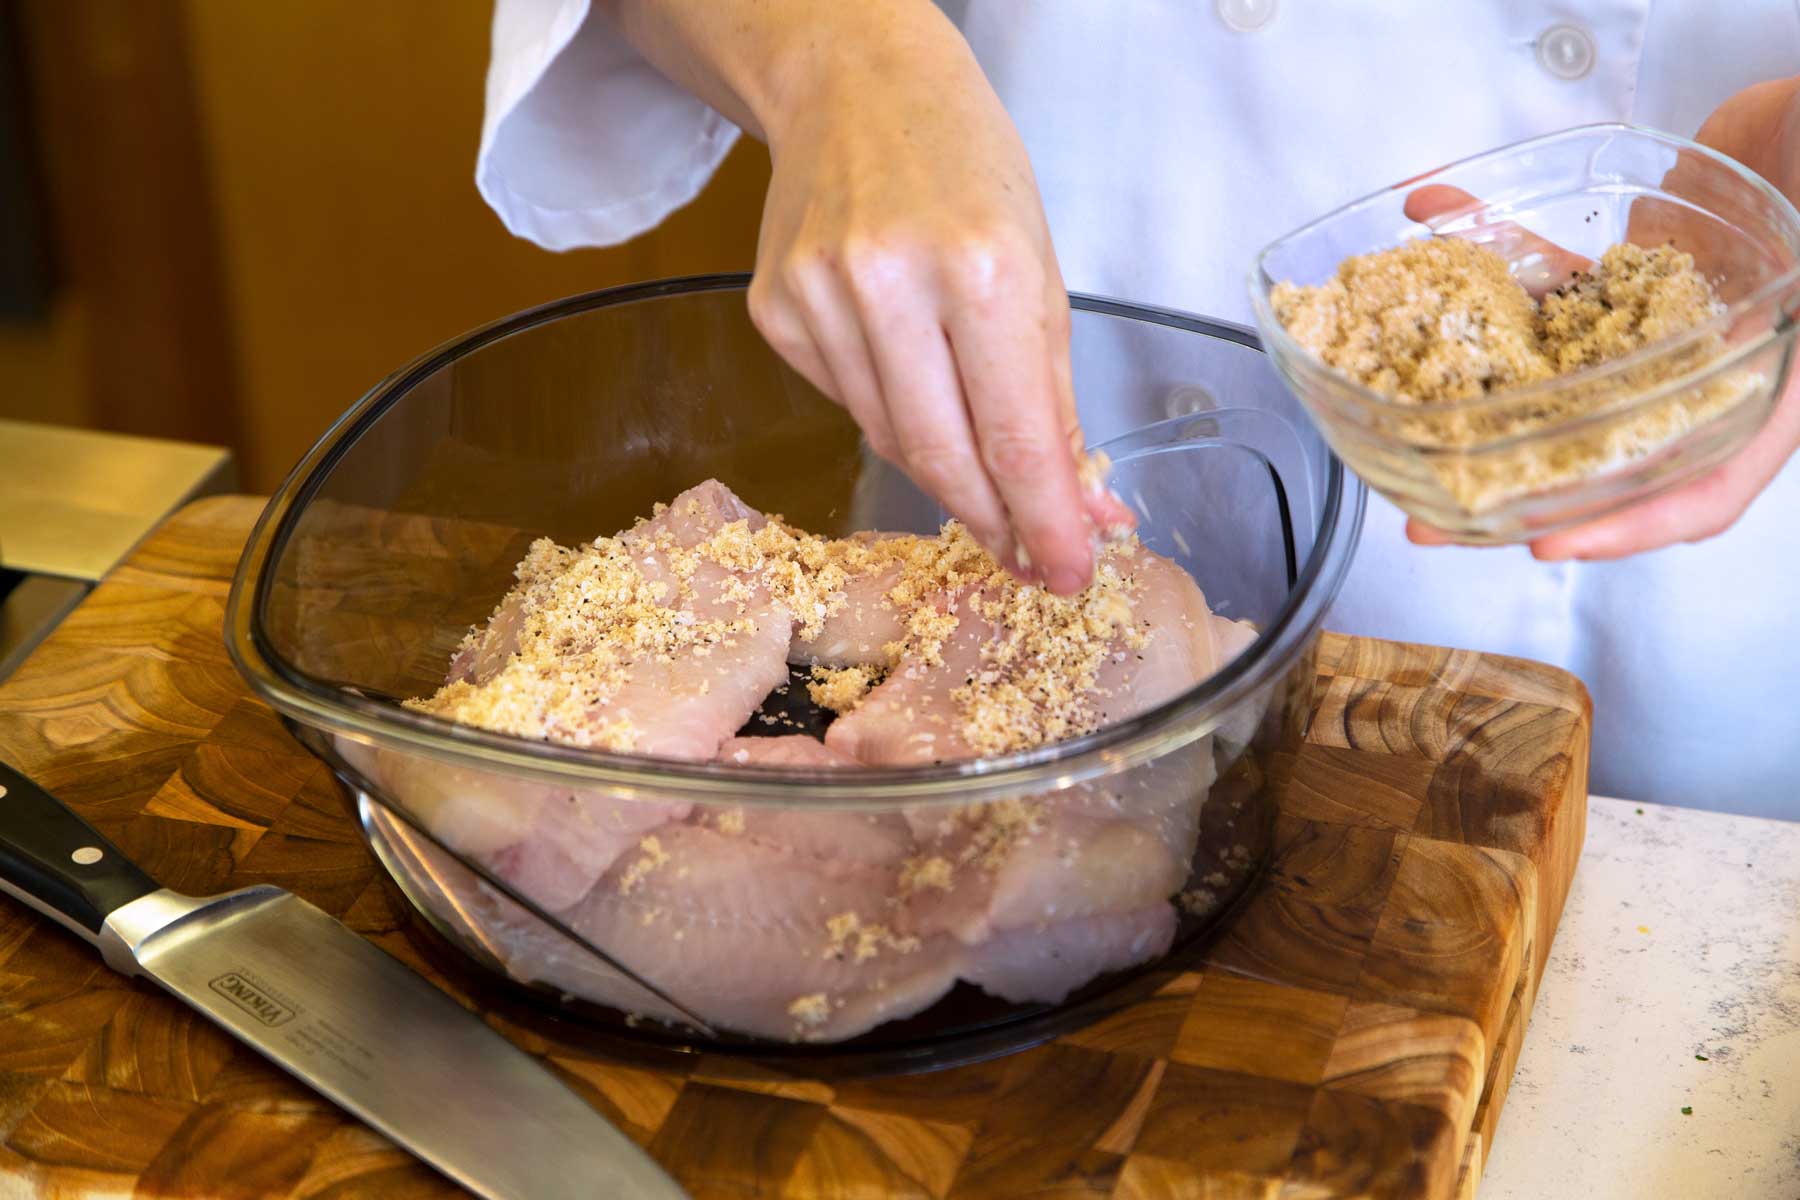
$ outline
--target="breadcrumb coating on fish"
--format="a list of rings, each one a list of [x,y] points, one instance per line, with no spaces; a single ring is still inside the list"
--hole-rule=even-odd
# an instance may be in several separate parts
[[[787,1013],[794,1019],[797,1029],[813,1028],[822,1024],[830,1017],[830,1005],[828,996],[821,991],[795,998],[788,1006]]]
[[[953,885],[953,869],[949,859],[936,855],[928,857],[911,857],[903,864],[900,879],[900,890],[902,897],[927,887],[947,892]]]
[[[625,871],[620,878],[618,889],[621,894],[631,894],[648,875],[664,865],[670,860],[670,856],[656,836],[648,835],[639,842],[638,847],[642,853]]]
[[[884,949],[900,953],[914,953],[923,945],[918,937],[896,935],[886,924],[866,922],[855,911],[846,911],[828,919],[825,925],[828,941],[820,957],[829,959],[848,960],[860,963],[874,957]]]
[[[675,528],[638,522],[630,531],[570,549],[540,538],[518,566],[514,598],[523,600],[516,649],[488,679],[454,681],[409,706],[482,729],[626,753],[638,744],[633,721],[607,710],[638,664],[701,660],[754,634],[769,602],[793,616],[796,638],[816,638],[826,620],[844,610],[849,581],[882,571],[896,580],[882,598],[903,616],[901,637],[883,647],[884,664],[814,669],[809,692],[815,703],[840,713],[852,710],[885,673],[903,662],[942,667],[944,645],[968,619],[987,622],[980,667],[952,693],[960,734],[981,755],[1005,754],[1091,732],[1104,723],[1105,699],[1095,681],[1105,662],[1142,647],[1148,635],[1132,618],[1133,600],[1141,589],[1131,575],[1134,536],[1103,547],[1092,585],[1067,598],[1016,579],[954,520],[933,535],[825,538],[793,528],[776,516],[757,528],[738,518],[686,545]],[[709,693],[713,681],[700,677],[690,685],[697,696]]]
[[[878,668],[854,665],[841,668],[829,668],[817,666],[811,668],[811,682],[807,684],[809,697],[820,707],[841,715],[852,711],[879,681],[885,672]]]

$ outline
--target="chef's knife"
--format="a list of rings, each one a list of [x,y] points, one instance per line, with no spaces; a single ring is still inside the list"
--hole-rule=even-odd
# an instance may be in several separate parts
[[[164,890],[82,819],[22,774],[0,763],[0,888],[95,945],[113,970],[147,976],[283,1068],[467,1188],[493,1200],[607,1196],[639,1200],[665,1200],[685,1195],[647,1154],[527,1055],[420,976],[315,907],[276,887],[258,886],[203,899]]]

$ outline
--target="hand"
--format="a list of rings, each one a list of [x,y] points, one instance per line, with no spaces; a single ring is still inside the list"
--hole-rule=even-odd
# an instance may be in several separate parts
[[[1102,488],[1086,492],[1077,479],[1077,457],[1084,448],[1070,382],[1068,302],[1024,147],[960,33],[930,0],[597,0],[609,20],[657,67],[771,146],[773,165],[749,299],[752,321],[785,359],[854,417],[877,453],[900,465],[1005,563],[1063,593],[1076,591],[1092,578],[1094,533],[1134,524],[1130,511]]]
[[[900,466],[1005,563],[1059,592],[1077,591],[1092,578],[1094,531],[1131,522],[1131,512],[1107,492],[1084,491],[1077,478],[1077,455],[1084,449],[1070,380],[1070,310],[1031,170],[1017,134],[960,36],[944,21],[948,40],[932,54],[836,63],[811,83],[789,119],[769,130],[774,165],[749,298],[751,317],[775,349],[821,391],[846,407],[878,454]]]
[[[1682,487],[1598,519],[1530,541],[1533,556],[1543,561],[1615,559],[1679,543],[1705,540],[1729,529],[1800,447],[1800,377],[1794,377],[1778,400],[1767,422],[1731,459]],[[1755,85],[1728,99],[1704,124],[1695,139],[1751,167],[1795,202],[1800,202],[1800,77]],[[1409,196],[1406,212],[1412,219],[1430,223],[1472,203],[1472,197],[1441,186],[1420,189]],[[1450,544],[1456,539],[1417,520],[1408,519],[1407,538],[1421,545]],[[1559,271],[1579,263],[1578,258],[1514,226],[1512,234],[1537,241]]]

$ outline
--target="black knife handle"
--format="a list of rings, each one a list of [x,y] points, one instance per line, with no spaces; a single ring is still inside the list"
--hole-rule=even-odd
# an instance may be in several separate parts
[[[90,939],[97,937],[107,916],[125,904],[160,888],[158,884],[88,823],[30,779],[5,764],[0,764],[0,889]]]

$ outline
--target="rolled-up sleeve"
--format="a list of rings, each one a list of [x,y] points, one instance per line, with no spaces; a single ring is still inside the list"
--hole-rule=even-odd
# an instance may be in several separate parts
[[[650,229],[699,193],[740,134],[738,128],[713,109],[681,89],[637,54],[585,0],[497,0],[476,183],[481,194],[511,232],[552,250],[618,244]]]

